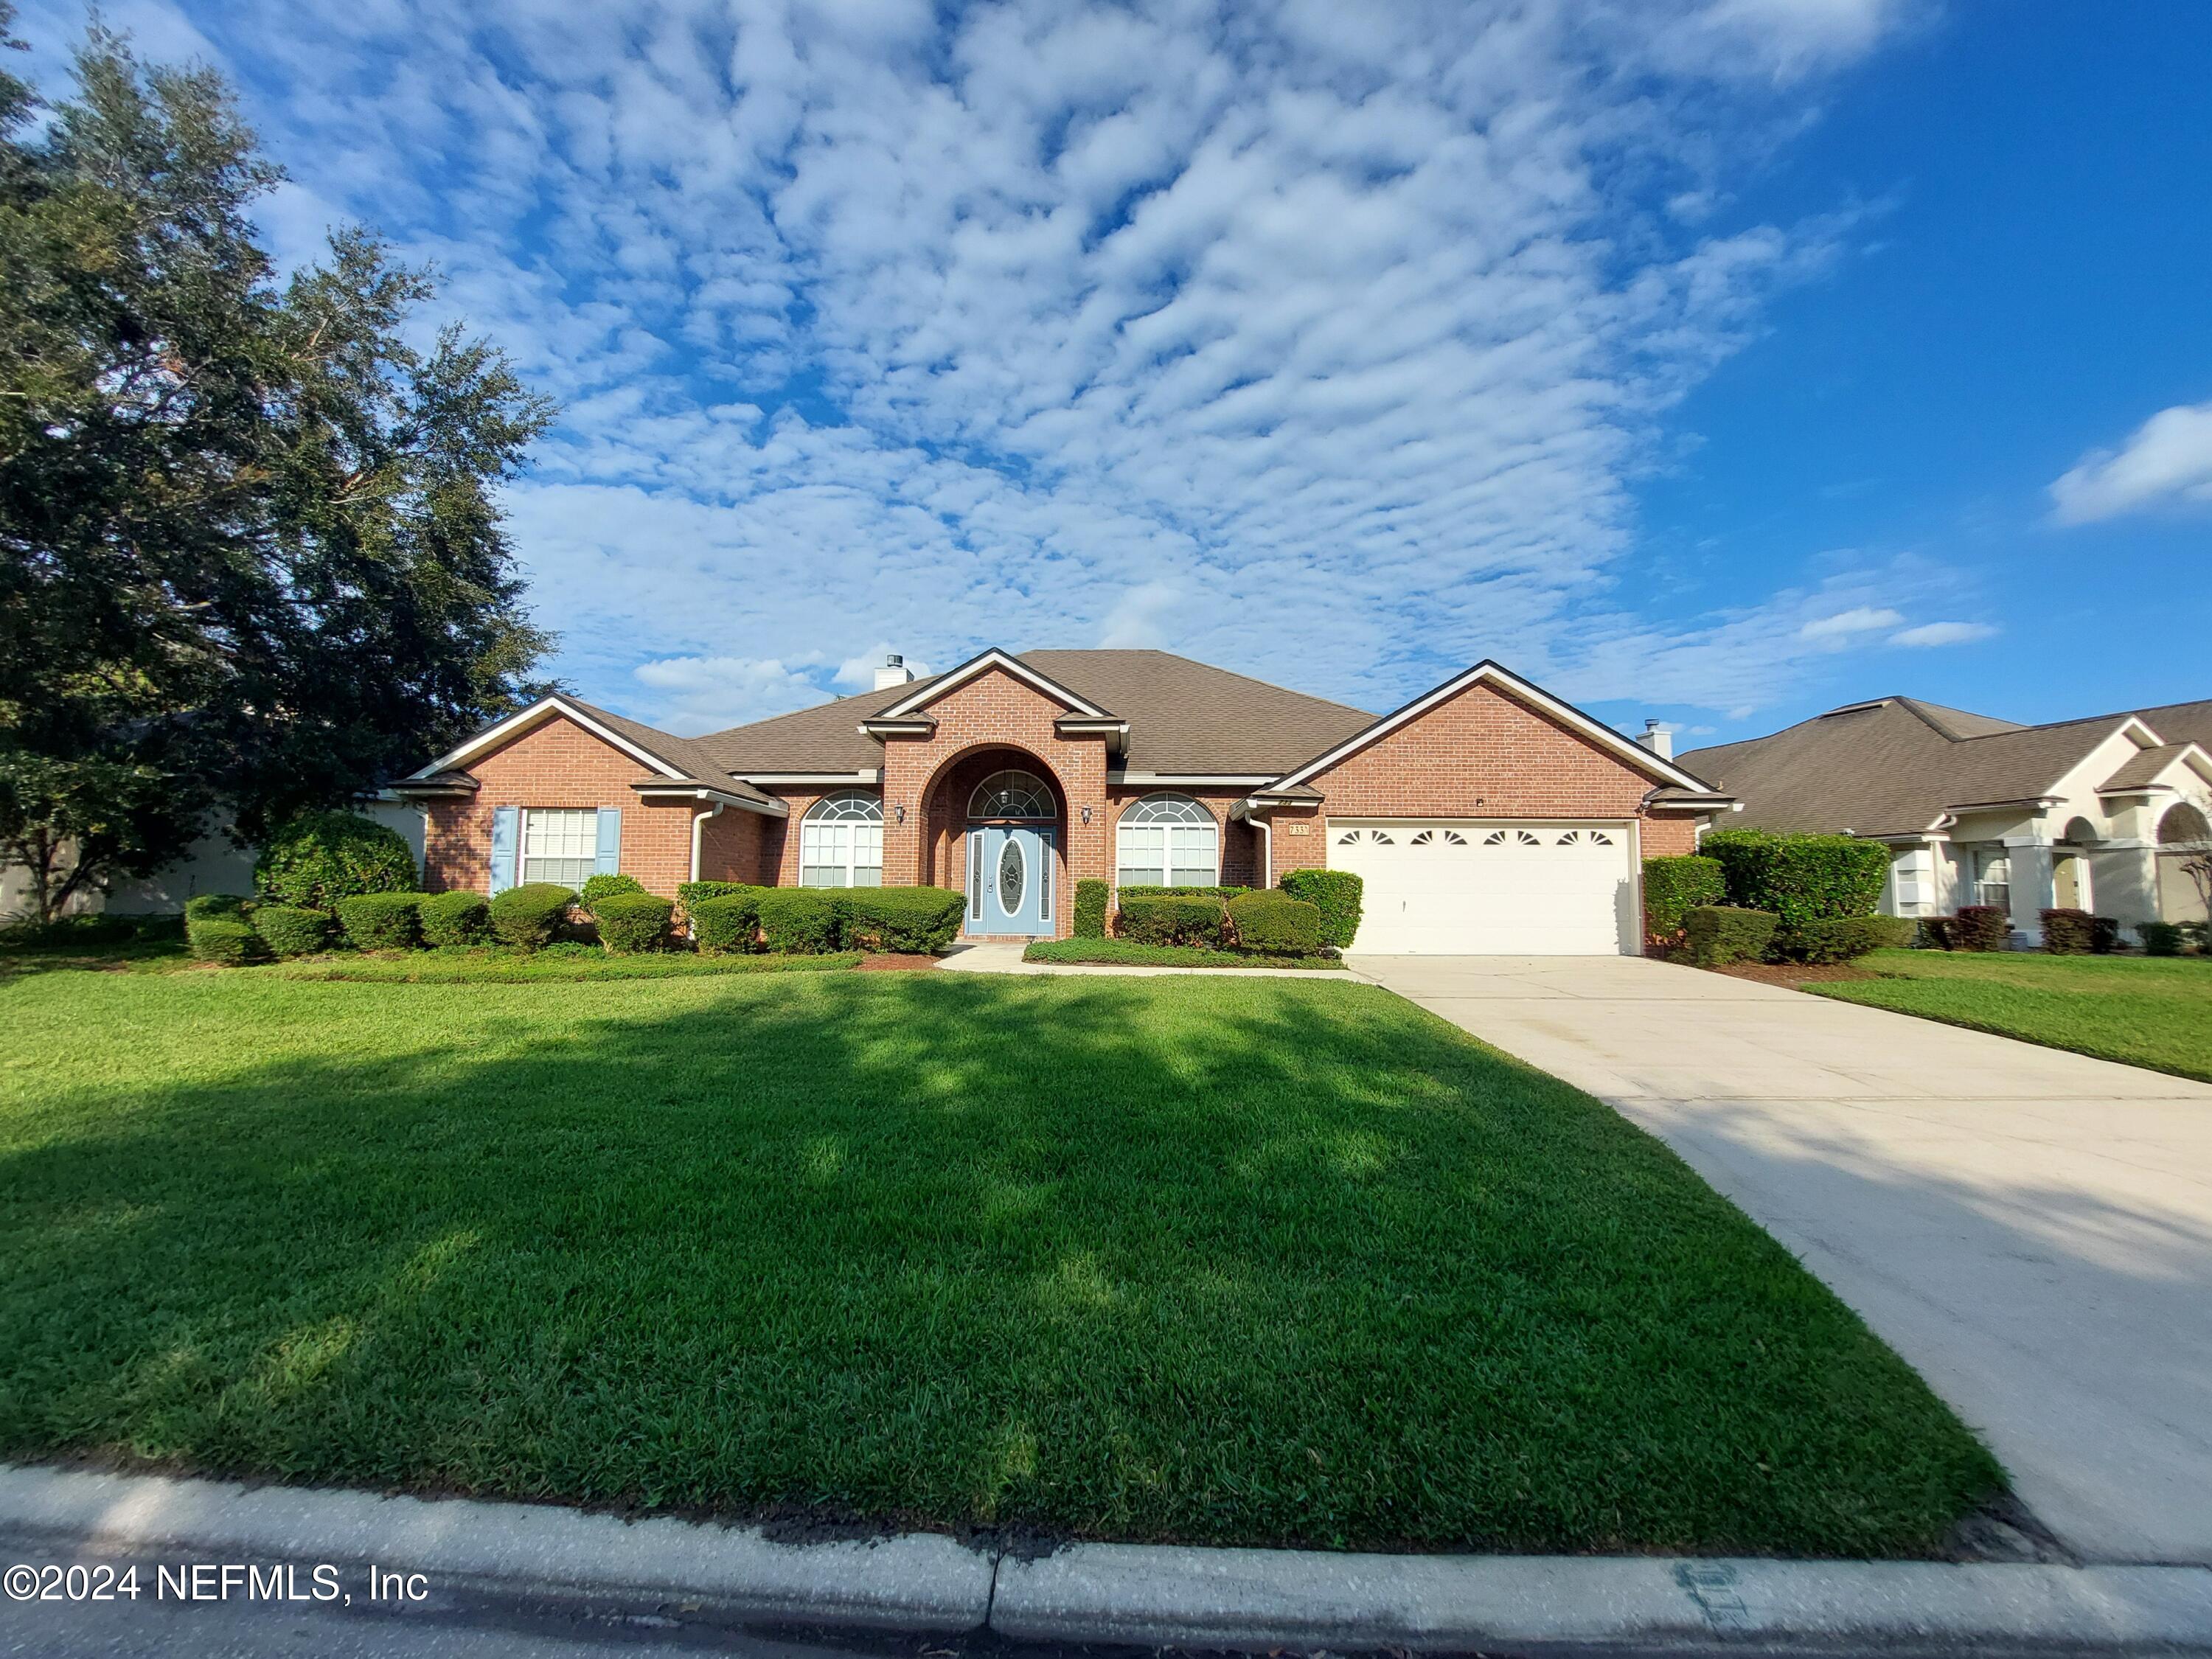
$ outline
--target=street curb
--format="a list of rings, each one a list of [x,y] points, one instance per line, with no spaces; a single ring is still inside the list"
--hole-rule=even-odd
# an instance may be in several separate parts
[[[1420,1556],[1081,1544],[1033,1558],[992,1556],[936,1534],[796,1544],[772,1540],[760,1530],[660,1517],[635,1522],[550,1505],[442,1499],[0,1465],[0,1535],[74,1540],[111,1552],[172,1550],[250,1563],[349,1562],[429,1575],[439,1587],[603,1598],[678,1607],[722,1620],[943,1632],[989,1630],[1010,1639],[1188,1646],[1478,1649],[1500,1644],[1811,1650],[1850,1644],[2015,1651],[2029,1648],[2212,1653],[2212,1567],[1836,1562],[1640,1558]]]

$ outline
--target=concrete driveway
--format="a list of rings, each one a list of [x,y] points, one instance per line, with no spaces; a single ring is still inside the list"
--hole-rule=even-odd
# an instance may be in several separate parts
[[[1599,1097],[1662,1139],[1822,1277],[1985,1437],[2037,1516],[2084,1559],[2212,1564],[2212,1086],[1669,964],[1631,958],[1353,957],[1359,972],[1497,1046]]]

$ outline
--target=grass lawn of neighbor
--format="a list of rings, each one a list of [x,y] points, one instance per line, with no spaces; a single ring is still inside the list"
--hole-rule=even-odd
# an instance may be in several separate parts
[[[1658,1144],[1598,1103],[1376,988],[1323,977],[1087,980],[848,973],[744,975],[579,984],[329,983],[248,972],[25,974],[0,989],[0,1455],[91,1457],[291,1480],[1131,1540],[1388,1547],[1893,1553],[1929,1552],[2002,1479],[1976,1439],[1829,1291]]]
[[[1862,961],[1878,978],[1821,983],[1806,988],[1816,993],[2199,1079],[2212,1081],[2212,958],[2061,956],[2025,952],[1975,953],[1898,950],[1876,951]]]

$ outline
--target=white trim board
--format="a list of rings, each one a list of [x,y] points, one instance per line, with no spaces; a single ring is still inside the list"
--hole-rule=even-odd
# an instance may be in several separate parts
[[[993,667],[1000,669],[1070,708],[1076,714],[1105,721],[1118,718],[1000,649],[994,647],[927,683],[913,694],[882,709],[871,718],[878,721],[903,719]]]
[[[665,778],[683,778],[684,772],[610,728],[566,700],[555,694],[469,738],[459,746],[410,775],[410,779],[425,779],[441,771],[457,768],[468,758],[532,729],[555,715],[565,716],[619,750],[647,765]]]
[[[1391,713],[1317,757],[1271,781],[1270,790],[1278,791],[1296,787],[1463,692],[1482,684],[1494,684],[1511,696],[1588,738],[1646,774],[1677,786],[1705,793],[1715,793],[1710,784],[1487,659]]]

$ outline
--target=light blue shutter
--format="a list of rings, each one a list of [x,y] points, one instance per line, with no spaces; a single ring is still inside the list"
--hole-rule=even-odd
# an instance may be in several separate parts
[[[618,872],[621,827],[621,811],[619,808],[604,807],[598,809],[594,873],[611,874]]]
[[[502,805],[495,809],[492,834],[489,890],[494,896],[516,884],[520,830],[520,808]]]

